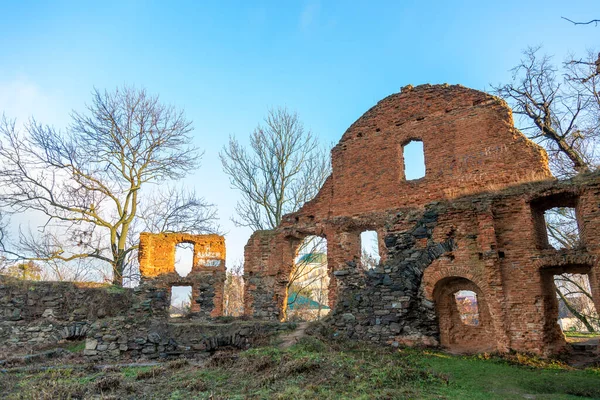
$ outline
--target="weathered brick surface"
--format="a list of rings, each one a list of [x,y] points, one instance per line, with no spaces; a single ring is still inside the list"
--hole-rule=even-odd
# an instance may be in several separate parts
[[[424,86],[404,90],[381,101],[350,127],[332,151],[333,171],[316,198],[296,213],[288,215],[276,230],[255,232],[245,248],[246,314],[271,319],[282,318],[285,312],[285,291],[297,247],[305,236],[314,235],[327,237],[328,261],[333,288],[330,292],[330,305],[334,305],[329,321],[338,334],[358,339],[393,344],[437,344],[474,351],[510,349],[548,354],[560,351],[566,345],[557,323],[558,311],[552,280],[554,274],[565,272],[588,273],[597,308],[600,304],[600,282],[597,260],[600,250],[600,182],[598,174],[591,174],[560,182],[550,176],[545,152],[514,128],[510,109],[500,99],[460,86]],[[558,252],[548,246],[543,211],[556,206],[576,207],[582,243],[579,249]],[[412,139],[423,140],[426,168],[426,177],[412,181],[404,180],[402,146]],[[365,271],[360,265],[360,233],[366,230],[377,230],[382,261],[375,270]],[[458,290],[472,290],[478,295],[480,318],[478,327],[461,323],[453,296]]]
[[[191,307],[192,312],[205,317],[215,317],[223,314],[223,295],[225,276],[225,244],[224,237],[217,235],[196,235],[181,233],[163,233],[159,234],[141,233],[140,237],[139,260],[142,285],[149,285],[153,287],[169,289],[173,286],[191,286],[193,300]],[[176,246],[181,243],[188,243],[193,245],[193,253],[192,270],[187,276],[181,277],[175,269],[175,252]]]

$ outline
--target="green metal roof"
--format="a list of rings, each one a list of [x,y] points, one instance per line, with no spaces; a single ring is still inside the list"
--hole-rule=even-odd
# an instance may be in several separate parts
[[[298,262],[315,263],[326,263],[327,261],[327,255],[323,253],[309,253],[302,255],[298,260]]]
[[[295,292],[288,295],[288,309],[292,310],[296,310],[304,308],[311,309],[319,309],[328,310],[329,307],[321,304],[320,307],[318,302],[305,296],[299,295]]]

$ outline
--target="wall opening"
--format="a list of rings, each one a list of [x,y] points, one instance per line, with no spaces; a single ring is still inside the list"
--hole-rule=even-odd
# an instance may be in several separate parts
[[[328,302],[330,278],[328,271],[327,252],[327,242],[325,238],[317,236],[307,236],[301,243],[296,251],[296,255],[286,292],[286,320],[318,320],[331,312]]]
[[[544,211],[544,217],[546,228],[546,232],[548,244],[556,250],[577,248],[581,244],[576,214],[576,209],[573,207],[554,207]]]
[[[191,311],[192,300],[192,286],[171,286],[170,301],[169,316],[172,318],[176,318],[185,317],[189,315]]]
[[[404,174],[406,180],[416,180],[425,177],[426,171],[424,152],[423,142],[419,140],[412,140],[403,146]]]
[[[175,252],[175,270],[181,277],[185,277],[191,272],[193,264],[193,257],[194,249],[193,244],[189,243],[180,243],[176,245]]]
[[[360,236],[361,248],[361,264],[363,268],[367,270],[372,269],[379,265],[381,258],[379,252],[379,246],[378,235],[376,231],[371,230],[362,232]]]
[[[562,331],[574,334],[569,336],[578,336],[574,333],[588,333],[600,331],[600,320],[593,301],[589,279],[587,274],[571,273],[564,273],[559,275],[555,275],[553,280],[556,288],[556,296],[558,303],[558,323]]]
[[[563,266],[545,267],[541,269],[542,281],[542,291],[544,303],[544,330],[543,330],[545,346],[549,348],[551,352],[561,352],[569,343],[574,347],[581,346],[579,350],[594,351],[597,345],[598,336],[590,335],[590,331],[596,334],[600,329],[600,324],[590,288],[589,277],[591,266],[583,264],[572,264]],[[586,344],[596,344],[590,348]]]
[[[577,211],[578,197],[571,193],[558,193],[553,195],[533,200],[531,206],[537,245],[538,249],[554,249],[558,250],[579,248],[583,246],[583,241],[580,235],[579,225],[579,216]]]
[[[479,325],[479,311],[477,297],[476,293],[472,291],[468,290],[459,290],[454,295],[456,304],[461,321],[466,325],[477,326]]]
[[[472,281],[462,277],[451,276],[439,280],[434,287],[433,296],[439,324],[440,340],[441,345],[455,351],[473,352],[494,351],[497,347],[492,319],[485,297],[479,287]]]

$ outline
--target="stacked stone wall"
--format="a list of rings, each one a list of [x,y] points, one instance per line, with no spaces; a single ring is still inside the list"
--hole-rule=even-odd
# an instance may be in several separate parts
[[[0,277],[0,309],[2,313],[0,320],[0,354],[6,356],[14,352],[22,353],[70,341],[83,340],[93,333],[94,324],[99,321],[104,324],[111,324],[113,320],[121,318],[129,321],[133,324],[146,324],[148,320],[155,318],[162,319],[167,318],[167,306],[165,293],[154,288],[142,286],[134,289],[120,288],[109,285],[90,283],[21,281],[5,277]]]
[[[236,329],[223,323],[217,331],[207,328],[209,322],[222,314],[223,290],[225,275],[225,255],[224,238],[218,235],[154,234],[142,233],[140,237],[140,262],[141,282],[136,288],[121,288],[106,284],[61,282],[32,282],[0,277],[0,356],[7,357],[14,353],[27,353],[72,341],[86,340],[85,355],[93,359],[116,358],[153,358],[180,355],[190,356],[200,352],[209,351],[217,346],[246,346],[262,333],[264,324]],[[186,324],[172,322],[169,315],[171,288],[176,285],[191,285],[194,302]],[[175,271],[175,246],[179,243],[191,243],[194,247],[193,267],[189,275],[182,277]]]

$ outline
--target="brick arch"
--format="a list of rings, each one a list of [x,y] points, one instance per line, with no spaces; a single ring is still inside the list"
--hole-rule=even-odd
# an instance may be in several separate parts
[[[455,351],[476,352],[497,350],[497,342],[495,336],[495,327],[489,309],[486,294],[472,281],[463,277],[455,276],[448,276],[436,282],[433,293],[434,300],[439,323],[440,341],[441,345]],[[475,326],[467,325],[461,321],[454,294],[462,290],[468,290],[474,292],[477,296],[479,320],[479,324]]]
[[[478,274],[474,273],[472,267],[466,264],[449,264],[442,259],[438,259],[433,262],[424,272],[422,281],[422,285],[425,296],[428,300],[434,300],[434,290],[437,283],[445,278],[454,277],[460,277],[471,281],[484,291],[487,291],[488,286],[485,280]]]

